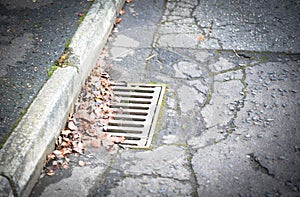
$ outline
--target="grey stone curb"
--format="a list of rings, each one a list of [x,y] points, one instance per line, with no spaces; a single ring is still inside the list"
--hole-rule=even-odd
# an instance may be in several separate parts
[[[69,48],[71,52],[68,62],[70,66],[56,70],[40,91],[37,97],[33,102],[20,122],[0,151],[0,192],[1,196],[29,196],[32,189],[37,181],[43,166],[43,163],[46,156],[54,147],[54,143],[60,132],[77,97],[86,78],[93,67],[96,63],[97,58],[105,43],[113,26],[115,19],[125,0],[95,0],[89,11],[73,37],[70,44]]]

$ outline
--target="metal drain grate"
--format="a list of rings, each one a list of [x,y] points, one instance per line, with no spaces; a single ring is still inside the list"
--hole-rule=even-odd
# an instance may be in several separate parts
[[[112,86],[117,103],[110,106],[114,113],[114,119],[109,120],[106,131],[112,136],[125,137],[125,142],[121,144],[126,147],[147,148],[150,146],[152,140],[162,101],[165,90],[165,85],[134,84],[134,83],[113,83]]]

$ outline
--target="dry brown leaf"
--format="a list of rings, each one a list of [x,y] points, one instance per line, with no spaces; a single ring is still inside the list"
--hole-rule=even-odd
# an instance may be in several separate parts
[[[68,162],[63,162],[62,165],[63,170],[64,169],[68,169],[69,167],[69,166]]]
[[[59,150],[55,150],[54,149],[53,154],[55,154],[55,156],[61,155],[63,153]]]
[[[56,141],[56,145],[59,146],[60,146],[62,142],[62,138],[63,137],[59,136]]]
[[[123,136],[119,137],[115,136],[113,136],[109,138],[112,142],[117,143],[123,143],[125,141],[125,137]]]
[[[103,111],[104,113],[108,113],[109,111],[109,107],[107,105],[103,105]]]
[[[120,17],[116,18],[115,23],[115,24],[119,24],[120,23],[122,19]]]
[[[61,150],[61,154],[64,156],[73,152],[72,151],[70,148],[62,148]]]
[[[197,41],[201,42],[205,40],[205,36],[201,34],[199,34],[196,39]]]
[[[53,161],[52,164],[53,166],[57,166],[58,164],[58,162],[57,161]]]
[[[54,175],[54,171],[51,169],[49,170],[45,173],[49,176],[53,176]]]
[[[64,141],[59,145],[62,147],[66,147],[70,145],[70,144],[65,141]]]
[[[78,148],[83,150],[84,148],[84,144],[81,142],[78,143]]]
[[[72,132],[69,130],[64,130],[60,133],[63,135],[67,136]]]
[[[68,124],[68,128],[73,131],[77,130],[78,128],[73,121],[69,121]]]
[[[125,12],[122,8],[119,12],[119,14],[123,15],[124,13],[125,15]]]
[[[86,163],[85,162],[80,160],[78,163],[80,167],[81,165],[81,167],[85,166]]]

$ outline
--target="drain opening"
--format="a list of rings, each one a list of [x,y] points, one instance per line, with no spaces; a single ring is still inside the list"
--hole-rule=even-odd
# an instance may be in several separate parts
[[[151,145],[152,140],[162,101],[165,90],[165,85],[132,84],[128,83],[113,83],[112,86],[117,103],[111,105],[110,107],[114,113],[113,119],[109,120],[106,130],[111,136],[124,137],[125,141],[121,144],[126,147],[147,148]]]

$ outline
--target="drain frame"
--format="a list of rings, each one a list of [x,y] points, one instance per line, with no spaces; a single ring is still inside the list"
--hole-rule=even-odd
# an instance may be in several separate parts
[[[157,124],[160,112],[162,107],[162,103],[164,98],[167,85],[165,84],[158,84],[136,83],[117,82],[111,84],[116,102],[110,105],[110,107],[114,114],[112,119],[109,119],[108,123],[104,131],[113,136],[120,137],[124,137],[125,141],[119,145],[130,148],[149,148],[151,145]]]

